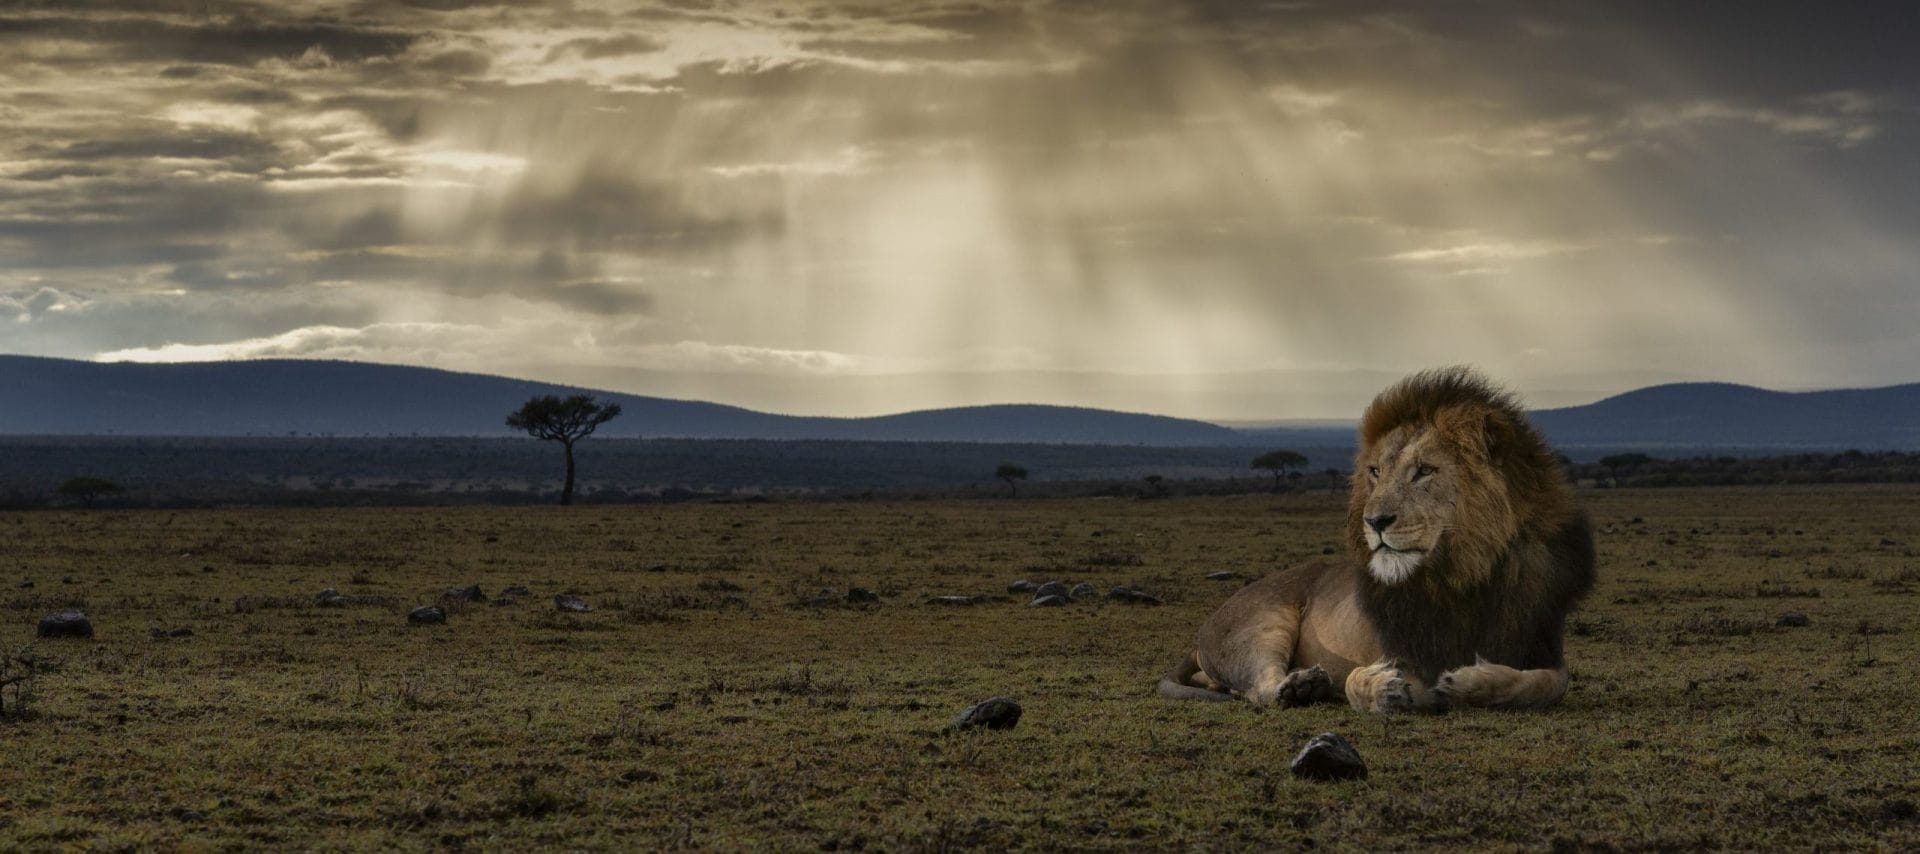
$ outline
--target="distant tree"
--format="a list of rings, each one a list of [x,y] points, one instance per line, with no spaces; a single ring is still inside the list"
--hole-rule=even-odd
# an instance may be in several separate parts
[[[1598,462],[1610,469],[1616,469],[1628,468],[1652,462],[1652,458],[1645,453],[1625,453],[1602,457]]]
[[[115,483],[101,478],[80,476],[70,478],[60,485],[56,491],[58,495],[79,498],[85,506],[91,508],[99,497],[122,493],[124,488]]]
[[[505,419],[508,427],[523,431],[540,440],[561,442],[565,450],[566,469],[561,501],[562,506],[571,504],[575,486],[574,443],[590,435],[600,426],[621,414],[619,404],[599,404],[592,395],[575,395],[565,398],[548,395],[532,398]]]
[[[1028,471],[1024,467],[1011,463],[1003,463],[995,470],[995,477],[1004,481],[1009,485],[1010,497],[1017,497],[1016,481],[1022,481],[1028,479]]]
[[[1143,478],[1154,496],[1161,496],[1165,494],[1164,483],[1164,479],[1162,475],[1156,474],[1149,474]]]
[[[1609,475],[1615,486],[1623,473],[1653,461],[1651,457],[1643,453],[1622,453],[1603,457],[1599,460],[1600,464],[1608,469]]]
[[[1331,467],[1324,470],[1323,473],[1327,478],[1330,491],[1337,491],[1343,474],[1340,469]]]
[[[1280,492],[1283,478],[1288,470],[1306,465],[1308,461],[1304,455],[1290,450],[1275,450],[1256,457],[1251,463],[1250,468],[1272,471],[1274,478],[1274,492]]]

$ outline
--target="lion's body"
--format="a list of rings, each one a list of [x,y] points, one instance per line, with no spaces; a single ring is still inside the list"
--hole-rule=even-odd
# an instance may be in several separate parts
[[[1387,710],[1462,704],[1532,708],[1557,702],[1566,687],[1562,637],[1566,617],[1594,582],[1593,546],[1588,520],[1576,507],[1554,456],[1511,398],[1463,369],[1417,374],[1380,393],[1362,420],[1347,527],[1348,559],[1292,566],[1241,589],[1201,626],[1191,652],[1160,682],[1162,695],[1190,698],[1238,697],[1287,705],[1331,699],[1339,690],[1357,707]]]

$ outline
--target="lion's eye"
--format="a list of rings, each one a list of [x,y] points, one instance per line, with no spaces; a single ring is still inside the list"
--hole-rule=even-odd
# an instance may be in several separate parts
[[[1414,476],[1414,480],[1422,479],[1435,473],[1438,469],[1431,465],[1420,465],[1416,470]]]
[[[1368,474],[1370,478],[1378,478],[1379,470],[1377,466],[1368,466]]]

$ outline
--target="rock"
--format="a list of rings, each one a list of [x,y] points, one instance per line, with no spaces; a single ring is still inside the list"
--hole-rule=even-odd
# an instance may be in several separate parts
[[[21,589],[31,589],[35,587],[35,582],[31,580],[21,580],[17,586]]]
[[[1231,571],[1219,571],[1207,574],[1206,579],[1210,581],[1231,581],[1239,579],[1239,574]]]
[[[953,606],[972,606],[976,604],[975,598],[971,596],[937,596],[928,598],[927,603],[932,605]]]
[[[961,712],[947,726],[948,731],[958,731],[983,727],[996,730],[1010,729],[1016,726],[1023,711],[1020,705],[1008,698],[997,696],[977,704]]]
[[[477,602],[487,600],[478,584],[459,589],[450,589],[443,594],[442,599]]]
[[[866,604],[877,603],[881,600],[878,594],[865,588],[857,587],[852,587],[847,592],[845,599],[849,604]]]
[[[530,589],[524,585],[513,585],[504,589],[501,593],[502,596],[515,597],[532,595]]]
[[[503,594],[495,599],[490,603],[492,607],[507,607],[517,604],[519,597],[510,595]]]
[[[94,638],[94,629],[86,616],[78,610],[69,610],[43,617],[38,623],[37,636],[41,638]]]
[[[1810,625],[1810,618],[1803,612],[1787,612],[1778,616],[1775,626],[1780,628],[1799,627],[1806,627]]]
[[[172,638],[176,638],[192,636],[193,632],[191,628],[183,627],[170,630],[158,628],[154,628],[150,632],[151,637],[156,640]]]
[[[592,608],[585,600],[578,596],[565,594],[559,594],[554,597],[555,606],[560,612],[579,613],[591,612]]]
[[[1033,591],[1035,599],[1054,596],[1065,597],[1069,595],[1069,588],[1065,583],[1057,581],[1051,581],[1041,585]]]
[[[1297,777],[1315,780],[1365,779],[1369,772],[1363,759],[1350,742],[1336,734],[1329,732],[1314,736],[1290,764],[1289,769]]]
[[[316,596],[317,604],[322,607],[344,607],[348,601],[346,597],[333,588],[328,588],[319,592]]]
[[[1134,588],[1119,586],[1111,589],[1106,595],[1109,600],[1129,604],[1157,605],[1161,604],[1161,600],[1157,597]]]
[[[69,575],[62,578],[62,584],[73,584],[78,583],[78,580],[73,576]]]
[[[1068,596],[1072,600],[1077,601],[1090,598],[1096,595],[1096,589],[1089,583],[1083,582],[1076,585],[1069,591]]]
[[[1007,593],[1026,593],[1034,591],[1039,586],[1029,580],[1018,580],[1009,584],[1007,588]]]
[[[1038,596],[1029,603],[1027,607],[1057,607],[1067,605],[1070,601],[1067,597],[1059,595],[1048,595],[1046,596]]]
[[[444,610],[436,606],[423,606],[413,609],[408,615],[409,623],[418,625],[435,624],[441,624],[446,622],[447,616]]]

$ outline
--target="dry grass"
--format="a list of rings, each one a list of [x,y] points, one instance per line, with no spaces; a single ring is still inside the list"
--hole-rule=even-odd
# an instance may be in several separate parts
[[[798,504],[610,508],[34,513],[0,519],[0,641],[16,652],[45,612],[80,605],[95,620],[97,641],[41,642],[26,713],[0,722],[0,849],[194,847],[839,849],[1297,847],[1310,839],[1349,848],[1920,847],[1916,750],[1920,488],[1824,487],[1588,493],[1599,527],[1604,580],[1568,638],[1575,679],[1565,705],[1549,712],[1382,719],[1331,706],[1284,712],[1157,700],[1149,687],[1207,612],[1238,583],[1203,580],[1219,569],[1251,577],[1334,544],[1339,510],[1328,495],[1132,501]],[[1018,577],[1135,585],[1166,599],[1162,608],[1099,603],[1033,610],[1016,601],[957,608],[926,605],[929,595],[1001,593]],[[1319,785],[1292,780],[1284,766],[1310,734],[1343,732],[1371,762],[1370,781]],[[1017,730],[946,738],[938,730],[961,707],[998,693],[1027,706]],[[405,611],[466,584],[531,587],[516,604],[454,603],[446,626],[408,627]],[[800,605],[854,585],[880,593],[878,605]],[[318,608],[313,595],[326,586],[361,599],[345,608]],[[580,593],[596,611],[556,614],[551,596]],[[1804,610],[1811,628],[1775,630],[1776,614]],[[182,627],[192,636],[155,639],[151,630]]]

